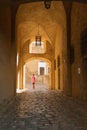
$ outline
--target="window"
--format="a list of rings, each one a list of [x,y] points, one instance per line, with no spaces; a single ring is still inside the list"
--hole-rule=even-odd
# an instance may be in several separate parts
[[[46,43],[43,42],[42,41],[40,46],[36,45],[38,46],[36,46],[35,42],[32,42],[29,46],[29,53],[36,53],[34,54],[38,53],[41,54],[46,52]]]

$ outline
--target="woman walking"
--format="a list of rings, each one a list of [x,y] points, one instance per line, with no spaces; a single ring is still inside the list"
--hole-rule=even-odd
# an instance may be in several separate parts
[[[32,80],[33,89],[35,89],[35,77],[33,73]]]

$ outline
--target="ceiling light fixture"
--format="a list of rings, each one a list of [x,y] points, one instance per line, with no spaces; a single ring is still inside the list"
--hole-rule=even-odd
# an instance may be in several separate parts
[[[44,0],[44,4],[46,9],[49,9],[51,5],[51,0]]]
[[[38,33],[35,37],[35,45],[37,46],[41,46],[41,35],[39,33],[39,24],[38,27]]]

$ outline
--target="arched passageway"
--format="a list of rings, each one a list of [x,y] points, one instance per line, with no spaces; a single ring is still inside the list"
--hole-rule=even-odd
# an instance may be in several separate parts
[[[87,54],[87,19],[86,15],[87,9],[87,5],[76,2],[62,1],[52,1],[51,8],[48,10],[44,8],[43,0],[37,2],[34,0],[32,4],[29,0],[29,3],[23,4],[21,0],[16,1],[16,3],[12,4],[8,6],[5,4],[4,8],[0,7],[0,129],[5,130],[9,129],[10,130],[25,129],[40,130],[44,129],[51,130],[65,130],[65,129],[69,130],[73,129],[78,130],[87,130],[87,102],[85,101],[75,100],[73,97],[77,98],[87,100]],[[24,74],[23,70],[24,66],[28,61],[30,62],[34,60],[38,60],[40,59],[48,63],[49,60],[51,68],[51,88],[53,90],[25,92],[16,94],[16,80],[17,82],[17,87],[19,87],[22,91],[24,87]],[[37,36],[38,28],[39,24],[39,32],[41,35],[41,42],[40,47],[36,45],[35,37]],[[16,55],[17,57],[17,65],[16,62]],[[20,4],[18,11],[17,8]],[[42,49],[44,44],[44,50]],[[57,91],[58,89],[63,91]],[[16,24],[14,23],[16,19]],[[35,50],[36,47],[38,51]],[[70,98],[69,96],[74,96]],[[17,11],[17,15],[16,16],[16,11]],[[27,2],[27,0],[24,1]],[[16,28],[16,30],[13,29]]]
[[[52,65],[52,74],[53,72],[52,79],[52,89],[59,89],[63,91],[66,95],[70,95],[76,98],[85,99],[87,99],[87,84],[86,80],[87,74],[86,68],[87,62],[87,54],[85,49],[87,48],[86,40],[87,36],[86,29],[87,31],[87,19],[86,15],[87,5],[83,3],[64,1],[51,1],[51,7],[48,11],[44,6],[44,4],[42,0],[41,1],[33,0],[33,2],[25,0],[26,4],[21,2],[20,0],[16,1],[12,4],[9,3],[9,5],[6,4],[0,8],[0,63],[0,74],[1,72],[0,79],[1,86],[0,89],[0,101],[3,102],[4,100],[8,100],[15,96],[16,92],[16,86],[17,76],[21,79],[19,83],[21,85],[19,85],[22,90],[23,86],[23,66],[28,58],[37,57],[41,57],[46,58],[51,61]],[[41,35],[42,40],[47,46],[47,51],[42,53],[43,54],[30,54],[29,51],[29,44],[35,41],[35,37],[37,34],[38,26],[39,24],[39,31]],[[17,56],[18,61],[16,67],[16,54]]]
[[[53,1],[51,5],[51,6],[50,10],[45,9],[43,5],[43,2],[29,3],[25,4],[21,4],[18,9],[16,17],[16,32],[17,48],[17,52],[19,55],[19,63],[17,73],[20,71],[20,88],[23,88],[23,66],[29,58],[33,58],[31,57],[38,58],[36,57],[40,58],[41,57],[47,59],[51,62],[51,87],[49,88],[54,89],[59,89],[63,91],[65,91],[66,86],[68,86],[68,79],[66,79],[67,73],[68,73],[67,58],[67,46],[66,41],[67,43],[66,32],[66,16],[64,8],[63,3],[59,1]],[[35,46],[35,38],[38,32],[39,30],[39,35],[41,36],[41,40],[44,47],[44,50],[40,47]],[[60,12],[61,15],[60,16],[58,12]],[[31,12],[29,11],[32,10]],[[36,48],[36,52],[35,50]]]
[[[33,88],[32,85],[32,81],[31,81],[33,73],[34,75],[36,80],[35,81],[35,89],[38,89],[42,87],[40,86],[46,86],[44,87],[48,89],[51,88],[51,80],[52,82],[51,75],[51,63],[44,61],[46,60],[38,59],[31,59],[33,60],[29,60],[24,66],[23,77],[23,88]]]

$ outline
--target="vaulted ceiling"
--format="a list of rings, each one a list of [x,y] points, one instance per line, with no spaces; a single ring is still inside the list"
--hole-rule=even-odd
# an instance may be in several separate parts
[[[66,17],[63,3],[60,1],[52,1],[51,6],[51,8],[50,9],[46,9],[43,2],[37,2],[22,4],[19,6],[16,17],[16,25],[17,35],[17,39],[22,39],[20,40],[16,40],[21,42],[17,44],[23,44],[28,40],[34,41],[38,31],[38,24],[39,26],[39,32],[42,37],[43,42],[44,41],[48,40],[52,45],[53,43],[54,45],[56,36],[56,32],[60,27],[63,31],[66,27]]]

